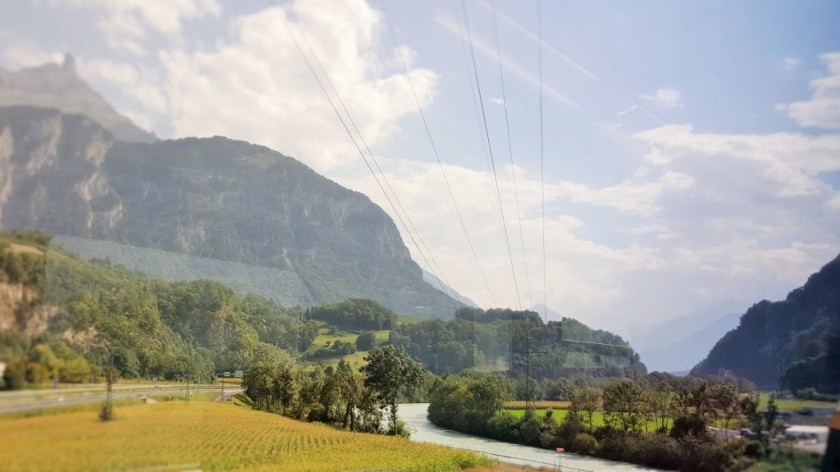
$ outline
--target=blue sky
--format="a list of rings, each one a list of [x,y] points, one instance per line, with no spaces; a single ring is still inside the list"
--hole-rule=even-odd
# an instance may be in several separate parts
[[[264,144],[299,159],[342,184],[363,192],[394,214],[326,102],[290,38],[287,26],[320,58],[444,276],[456,288],[482,305],[528,306],[546,299],[553,309],[599,327],[645,325],[732,300],[780,299],[840,251],[840,38],[840,4],[832,1],[634,1],[542,2],[547,290],[542,283],[543,260],[540,186],[537,15],[536,1],[472,0],[465,1],[519,290],[515,291],[495,191],[476,114],[460,3],[449,1],[298,0],[291,2],[35,0],[17,3],[0,22],[0,66],[11,70],[59,59],[65,50],[77,56],[80,74],[122,112],[163,138],[222,135]],[[405,58],[480,264],[478,269],[455,213],[398,58]],[[497,21],[521,214],[521,240],[505,128],[493,18]],[[396,45],[388,32],[383,6],[400,42]]]

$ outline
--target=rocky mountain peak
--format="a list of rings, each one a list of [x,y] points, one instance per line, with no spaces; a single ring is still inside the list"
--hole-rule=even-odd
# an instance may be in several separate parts
[[[77,67],[75,59],[70,53],[65,53],[61,67],[66,72],[76,77],[78,77]]]

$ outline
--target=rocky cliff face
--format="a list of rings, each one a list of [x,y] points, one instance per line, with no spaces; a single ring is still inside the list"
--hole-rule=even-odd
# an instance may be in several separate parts
[[[299,283],[266,288],[259,293],[286,302],[293,300],[303,304],[335,302],[350,297],[371,297],[399,312],[442,316],[453,312],[454,302],[423,280],[421,269],[411,258],[392,220],[364,195],[349,190],[321,176],[299,162],[264,147],[222,138],[188,139],[150,143],[127,143],[114,140],[113,135],[85,116],[64,114],[56,110],[30,107],[0,107],[0,225],[3,229],[32,228],[58,235],[160,250],[167,252],[231,262],[289,274]],[[95,243],[86,246],[87,256],[97,256]]]

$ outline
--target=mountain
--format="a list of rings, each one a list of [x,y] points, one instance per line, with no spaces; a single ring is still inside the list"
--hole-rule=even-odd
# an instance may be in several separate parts
[[[764,300],[755,304],[742,315],[738,327],[724,335],[711,350],[706,358],[692,369],[691,375],[708,375],[728,371],[750,380],[762,388],[774,388],[778,386],[781,377],[792,364],[825,356],[836,344],[835,337],[840,330],[840,255],[816,273],[810,276],[804,286],[791,291],[785,300],[774,302]],[[824,384],[840,385],[840,375]]]
[[[22,105],[55,108],[67,113],[83,114],[100,124],[109,131],[117,140],[129,142],[154,142],[158,139],[152,134],[136,126],[131,120],[117,112],[99,93],[94,90],[77,75],[75,60],[70,55],[66,55],[62,64],[48,64],[16,71],[0,70],[0,107]]]
[[[555,311],[548,307],[542,303],[537,303],[528,309],[538,314],[547,320],[551,320],[558,321],[562,320],[564,317]]]
[[[254,275],[271,272],[280,279],[277,300],[308,305],[331,303],[350,298],[373,298],[396,312],[441,317],[450,315],[459,304],[423,280],[422,270],[411,258],[392,219],[363,194],[341,187],[294,159],[264,147],[220,137],[132,143],[115,140],[110,132],[86,116],[35,107],[0,107],[0,225],[1,229],[32,228],[58,236],[57,241],[72,237],[84,241],[86,257],[112,258],[115,248],[99,241],[140,248],[125,259],[140,260],[141,249],[164,251],[142,264],[163,264],[169,253],[227,262],[241,271],[253,266]]]
[[[723,335],[737,326],[741,314],[735,313],[728,313],[712,320],[708,324],[694,332],[683,337],[667,336],[668,341],[662,342],[662,333],[671,333],[666,330],[657,330],[660,336],[660,342],[658,346],[645,348],[639,352],[644,363],[653,371],[670,372],[686,372],[707,354],[712,347]]]
[[[737,326],[740,313],[749,302],[733,300],[726,300],[712,306],[701,309],[654,324],[642,325],[635,324],[626,326],[621,331],[632,345],[636,348],[647,366],[653,371],[672,372],[688,371],[702,359],[721,336]]]
[[[681,339],[688,338],[716,323],[728,313],[741,313],[746,307],[750,305],[749,301],[725,300],[714,305],[705,307],[672,317],[665,320],[648,324],[642,324],[635,322],[625,326],[621,330],[631,342],[641,350],[651,350],[663,346],[663,335],[667,336],[667,343]],[[737,317],[730,327],[709,341],[709,349],[724,333],[737,325]],[[700,357],[708,352],[708,348]],[[692,365],[696,364],[696,360]]]

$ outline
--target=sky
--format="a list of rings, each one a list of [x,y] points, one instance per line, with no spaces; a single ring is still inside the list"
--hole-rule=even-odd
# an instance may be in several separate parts
[[[840,25],[840,3],[829,1],[607,1],[467,0],[463,1],[317,0],[223,2],[216,0],[29,0],[7,5],[0,21],[0,68],[15,69],[60,60],[64,51],[75,55],[80,75],[121,112],[162,138],[222,135],[265,145],[301,161],[344,186],[363,192],[394,217],[405,208],[407,226],[399,228],[416,261],[480,305],[525,308],[544,302],[555,311],[600,328],[632,330],[734,300],[746,307],[760,299],[780,299],[840,252]],[[330,104],[336,91],[385,177],[397,196],[389,203]],[[306,60],[325,86],[322,91]]]

